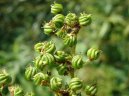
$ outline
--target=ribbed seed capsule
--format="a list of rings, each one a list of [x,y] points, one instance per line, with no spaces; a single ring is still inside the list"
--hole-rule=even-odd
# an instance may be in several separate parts
[[[54,63],[54,59],[53,55],[52,55],[49,53],[45,53],[42,58],[44,64],[52,65]]]
[[[58,74],[61,75],[65,75],[67,72],[67,68],[65,64],[60,64],[57,68]]]
[[[91,96],[95,96],[97,92],[97,86],[95,85],[88,85],[85,87],[85,91],[87,95]]]
[[[48,35],[49,35],[53,32],[54,28],[52,27],[50,23],[46,23],[43,28],[44,28],[44,33]]]
[[[65,19],[64,15],[60,14],[57,14],[56,16],[52,18],[52,22],[54,23],[57,28],[61,28],[63,26],[64,22],[64,17]]]
[[[35,74],[36,74],[37,70],[35,67],[30,66],[26,68],[25,72],[25,76],[27,80],[31,80]]]
[[[56,14],[61,13],[63,10],[63,6],[61,4],[55,3],[51,5],[51,13]]]
[[[9,85],[7,84],[11,83],[12,79],[10,75],[9,77],[9,74],[4,70],[0,72],[0,86],[5,85]]]
[[[79,23],[81,26],[85,26],[91,23],[91,14],[89,14],[81,13],[81,16],[79,18]]]
[[[63,61],[67,58],[65,57],[68,57],[68,54],[67,54],[63,51],[57,51],[54,56],[57,62],[58,61]]]
[[[77,41],[77,36],[73,34],[67,34],[63,40],[64,41],[64,45],[71,47],[75,45],[76,45]]]
[[[92,48],[90,48],[87,52],[87,56],[89,59],[90,60],[95,60],[99,57],[100,53],[100,50]]]
[[[23,89],[19,86],[15,86],[14,89],[14,96],[24,96],[24,94]]]
[[[57,29],[56,35],[61,38],[64,38],[65,37],[67,33],[65,29],[59,29],[58,31]]]
[[[58,77],[55,77],[51,78],[50,82],[50,86],[52,90],[56,91],[60,89],[62,85],[62,79]]]
[[[55,44],[51,41],[47,42],[39,43],[35,44],[34,49],[38,52],[42,53],[46,52],[47,53],[53,53],[56,49]]]
[[[72,67],[76,69],[82,68],[83,64],[82,56],[78,55],[77,55],[73,57],[72,60]]]
[[[43,55],[41,55],[37,57],[36,58],[34,61],[35,67],[42,70],[47,64],[44,63],[43,59]]]
[[[82,87],[82,82],[79,78],[75,77],[76,78],[72,78],[69,84],[69,87],[70,89],[75,91],[81,89]]]
[[[45,74],[41,72],[40,72],[36,74],[35,74],[33,78],[33,80],[36,86],[37,85],[43,85],[43,83],[48,81],[49,77],[48,74]],[[44,83],[44,85],[45,85],[45,84]]]
[[[65,22],[67,25],[72,27],[76,25],[77,23],[78,25],[78,19],[76,15],[77,14],[72,13],[68,13],[66,17],[65,18]]]

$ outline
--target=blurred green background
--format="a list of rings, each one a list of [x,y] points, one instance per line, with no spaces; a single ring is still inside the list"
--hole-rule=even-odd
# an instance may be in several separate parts
[[[98,96],[129,96],[129,22],[129,0],[55,0],[60,3],[61,3],[65,6],[64,9],[64,14],[66,15],[68,11],[76,13],[78,16],[80,12],[84,12],[92,14],[92,24],[87,27],[83,27],[80,31],[78,38],[77,53],[85,54],[88,48],[93,47],[97,47],[103,51],[100,58],[92,64],[86,66],[80,70],[79,69],[78,76],[86,82],[90,82],[97,79],[99,85]],[[7,69],[13,78],[13,82],[15,82],[15,84],[19,84],[23,87],[26,92],[31,91],[35,92],[37,96],[53,96],[52,92],[48,88],[44,87],[35,86],[32,82],[27,81],[24,77],[24,73],[25,67],[31,64],[34,58],[35,54],[33,47],[35,43],[46,40],[51,39],[43,33],[43,29],[41,27],[44,22],[48,22],[51,18],[53,16],[50,12],[50,5],[55,1],[51,0],[0,0],[0,67]],[[50,37],[55,41],[58,48],[61,48],[61,44],[62,42],[54,37]]]

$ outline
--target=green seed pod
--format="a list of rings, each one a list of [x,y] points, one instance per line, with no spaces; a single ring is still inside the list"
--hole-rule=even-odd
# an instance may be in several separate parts
[[[66,17],[65,18],[65,23],[69,26],[74,27],[77,23],[78,25],[78,19],[76,15],[77,14],[72,13],[68,13]]]
[[[67,68],[65,64],[60,64],[57,68],[57,70],[59,75],[63,75],[67,74]]]
[[[61,38],[64,38],[65,37],[67,33],[65,29],[62,28],[62,29],[57,30],[56,35]]]
[[[91,14],[89,14],[81,13],[81,16],[79,18],[79,23],[81,26],[85,26],[91,23]]]
[[[90,60],[95,60],[99,57],[100,53],[100,50],[92,48],[90,48],[87,52],[87,56],[89,59]]]
[[[15,86],[14,89],[14,96],[24,96],[24,94],[23,89],[19,86]]]
[[[76,45],[77,41],[77,36],[73,34],[67,34],[63,40],[64,41],[64,45],[71,47],[75,45]]]
[[[31,80],[35,74],[36,74],[37,70],[35,67],[30,66],[26,68],[25,72],[25,76],[27,80]]]
[[[7,84],[11,83],[12,79],[10,75],[9,77],[9,74],[4,70],[3,69],[0,73],[0,86],[5,85],[9,85]]]
[[[43,83],[48,81],[49,79],[49,78],[48,74],[45,74],[41,72],[40,72],[36,74],[35,74],[33,78],[33,80],[36,86],[37,85],[42,85]]]
[[[60,89],[61,89],[62,83],[62,79],[58,77],[54,77],[52,78],[51,78],[50,82],[50,86],[52,90],[56,91]]]
[[[54,59],[53,55],[49,54],[50,53],[45,53],[42,58],[44,64],[52,65],[54,63]]]
[[[82,56],[78,55],[77,55],[73,57],[72,60],[72,67],[76,69],[82,68],[83,64]]]
[[[60,4],[53,2],[55,3],[51,5],[51,13],[56,14],[61,13],[63,10],[63,6]]]
[[[64,17],[65,19],[64,15],[60,14],[57,14],[56,16],[52,18],[52,22],[54,23],[57,28],[61,28],[63,26],[64,22]]]
[[[86,94],[92,96],[96,96],[97,90],[97,86],[95,85],[87,85],[85,88],[85,90]]]
[[[43,61],[43,55],[41,55],[37,57],[36,58],[34,61],[35,67],[42,70],[46,65]]]
[[[54,52],[56,49],[55,44],[51,41],[47,42],[39,43],[35,44],[34,48],[37,52],[44,53],[44,52],[49,53],[54,53]]]
[[[52,27],[50,23],[46,23],[43,28],[44,28],[44,33],[48,35],[49,35],[53,32],[54,28]]]
[[[72,78],[69,84],[69,88],[72,90],[76,91],[82,88],[82,82],[79,78],[75,77],[76,78]]]
[[[68,55],[68,54],[63,51],[57,51],[54,56],[57,62],[58,61],[64,61]]]

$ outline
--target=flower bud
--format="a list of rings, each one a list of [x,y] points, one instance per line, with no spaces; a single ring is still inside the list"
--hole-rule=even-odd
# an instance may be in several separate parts
[[[10,75],[9,77],[9,74],[4,70],[3,69],[0,73],[0,86],[5,85],[9,85],[7,84],[11,83],[12,79]]]
[[[95,96],[97,92],[97,86],[95,85],[87,85],[85,88],[85,90],[86,94],[91,96]]]
[[[41,72],[40,72],[36,74],[35,74],[33,78],[33,80],[36,86],[37,85],[41,85],[45,82],[47,82],[49,78],[48,74],[45,74]],[[45,85],[45,84],[44,83],[44,85]]]
[[[65,23],[69,26],[74,27],[77,23],[78,25],[78,19],[76,15],[77,14],[72,13],[68,13],[66,17],[65,18]]]
[[[100,53],[100,50],[92,48],[91,48],[87,51],[87,55],[90,61],[91,60],[95,60],[99,57]]]
[[[47,42],[39,43],[35,44],[34,49],[38,52],[42,53],[46,52],[47,53],[53,53],[56,49],[55,44],[51,41]]]
[[[51,5],[51,13],[56,14],[57,14],[63,11],[63,6],[61,4],[55,3]]]
[[[78,69],[82,67],[83,66],[83,62],[82,57],[83,56],[77,55],[73,57],[72,60],[72,67],[76,69]]]
[[[67,34],[63,40],[64,41],[64,45],[71,47],[75,45],[76,45],[77,41],[77,36],[73,34]]]
[[[31,80],[35,74],[36,74],[37,70],[35,67],[30,66],[26,68],[25,72],[25,76],[27,80]]]
[[[57,28],[61,28],[63,26],[64,22],[64,15],[60,14],[58,14],[54,17],[53,17],[52,21],[55,25]]]
[[[14,96],[24,96],[24,94],[23,89],[19,86],[15,86],[14,89]]]
[[[79,18],[79,23],[81,26],[85,26],[91,23],[91,14],[89,14],[81,13],[81,16]]]
[[[50,86],[52,90],[56,91],[60,89],[62,85],[62,79],[58,77],[55,77],[51,78],[50,82]]]
[[[44,28],[44,33],[48,35],[49,35],[53,32],[54,28],[49,24],[51,23],[46,23],[43,28]]]
[[[60,64],[57,68],[57,70],[59,75],[63,75],[67,74],[67,68],[65,64]]]
[[[72,90],[76,91],[82,88],[82,82],[79,78],[75,77],[76,78],[72,78],[69,84],[69,88]]]

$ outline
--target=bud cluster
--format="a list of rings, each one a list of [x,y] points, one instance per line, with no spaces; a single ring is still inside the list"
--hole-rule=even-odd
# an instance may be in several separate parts
[[[55,42],[51,41],[40,42],[34,45],[34,48],[38,55],[34,60],[33,62],[34,64],[26,68],[25,72],[25,76],[27,80],[31,80],[33,81],[35,85],[46,86],[51,87],[49,88],[55,92],[55,96],[81,96],[77,94],[82,94],[78,91],[81,89],[83,89],[83,81],[74,75],[75,70],[81,69],[86,62],[87,61],[84,61],[82,56],[77,54],[74,52],[77,42],[77,35],[79,31],[82,26],[86,26],[90,24],[91,22],[91,16],[90,14],[82,13],[78,16],[74,13],[68,13],[66,16],[60,13],[63,11],[63,7],[61,4],[55,3],[52,5],[51,6],[51,13],[55,15],[50,21],[50,22],[44,24],[43,27],[44,33],[47,35],[55,35],[63,40],[63,43],[66,48],[71,48],[70,52],[67,52],[63,50],[56,50]],[[97,59],[99,56],[100,50],[93,48],[92,48],[87,51],[87,53],[88,61],[92,61]],[[92,90],[89,90],[89,87],[86,87],[86,94],[88,94],[89,96],[93,96],[97,93],[96,88],[95,86]],[[71,80],[67,83],[64,84],[63,81],[64,83],[63,79],[60,76],[71,76]],[[51,68],[52,68],[56,69],[59,75],[59,77],[55,76],[52,73]],[[27,95],[30,96],[32,95]]]

